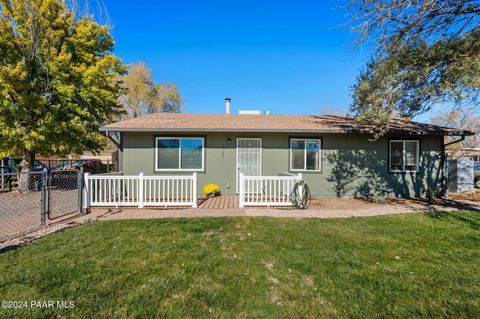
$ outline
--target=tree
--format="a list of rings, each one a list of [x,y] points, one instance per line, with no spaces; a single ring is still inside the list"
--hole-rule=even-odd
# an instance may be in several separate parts
[[[133,118],[147,114],[158,112],[180,112],[183,102],[180,94],[174,84],[158,84],[153,82],[151,70],[142,62],[131,64],[127,74],[122,77],[123,86],[126,92],[120,98],[121,103],[125,109],[127,117],[133,117]]]
[[[119,58],[112,54],[114,43],[108,26],[97,23],[91,15],[83,14],[59,0],[0,0],[0,148],[10,154],[23,156],[23,170],[29,171],[37,154],[48,156],[52,155],[63,156],[82,153],[85,149],[97,151],[101,148],[101,140],[98,130],[99,126],[111,120],[122,111],[118,99],[121,89],[117,78],[126,71]]]
[[[353,101],[351,109],[361,124],[370,124],[375,127],[375,138],[388,131],[388,121],[393,117],[398,116],[408,119],[427,111],[436,105],[452,104],[466,108],[477,108],[479,104],[480,76],[479,58],[480,54],[480,5],[479,1],[463,0],[442,1],[434,0],[402,0],[396,1],[365,0],[351,2],[350,8],[353,12],[351,23],[353,31],[357,33],[357,43],[373,43],[372,59],[361,72],[353,89]]]
[[[175,84],[169,83],[165,84],[154,84],[154,100],[150,108],[149,113],[160,112],[181,112],[181,108],[183,104],[183,99],[177,88]]]
[[[480,131],[477,130],[480,128],[480,115],[476,114],[470,110],[460,109],[453,108],[455,109],[445,110],[438,113],[431,118],[431,123],[442,126],[451,127],[455,127],[459,128],[463,130],[467,130],[476,131],[476,135],[473,136],[468,139],[466,139],[460,143],[451,145],[452,148],[459,148],[463,147],[472,148],[476,148],[480,147]],[[446,137],[447,141],[451,141],[454,137]]]

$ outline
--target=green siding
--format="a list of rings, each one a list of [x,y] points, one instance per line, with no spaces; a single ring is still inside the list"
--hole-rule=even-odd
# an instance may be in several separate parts
[[[442,154],[443,137],[439,136],[420,136],[420,173],[388,173],[388,138],[403,138],[399,136],[386,137],[374,142],[369,141],[368,136],[362,135],[332,134],[315,135],[311,134],[288,134],[270,133],[254,134],[201,133],[197,134],[187,134],[183,136],[204,136],[206,144],[205,153],[205,170],[198,173],[198,189],[200,193],[206,183],[217,183],[224,194],[236,193],[236,137],[261,137],[263,146],[262,155],[262,175],[276,175],[289,170],[289,137],[314,137],[322,139],[322,173],[302,173],[311,190],[313,195],[329,197],[338,196],[392,195],[399,196],[424,196],[428,187],[440,187],[443,181]],[[122,168],[125,175],[143,173],[147,175],[167,173],[154,171],[154,137],[159,134],[140,133],[123,133]],[[232,140],[231,144],[226,143],[229,138]],[[173,172],[171,174],[178,175],[183,173]]]

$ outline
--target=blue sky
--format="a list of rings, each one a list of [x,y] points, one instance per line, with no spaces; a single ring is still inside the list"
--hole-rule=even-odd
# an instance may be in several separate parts
[[[115,52],[126,63],[143,61],[152,68],[155,81],[176,83],[185,100],[185,111],[193,113],[224,113],[224,97],[231,96],[233,112],[239,109],[250,109],[269,110],[273,113],[317,114],[323,109],[346,111],[351,103],[350,89],[361,67],[368,58],[368,51],[351,46],[353,38],[348,29],[338,27],[346,21],[346,11],[334,9],[347,1],[273,1],[269,0],[217,1],[136,1],[104,0],[116,42]]]

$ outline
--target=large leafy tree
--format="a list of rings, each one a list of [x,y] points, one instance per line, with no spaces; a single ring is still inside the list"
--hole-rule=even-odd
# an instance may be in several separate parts
[[[450,1],[428,0],[364,0],[351,2],[350,7],[352,14],[351,28],[358,34],[357,42],[372,45],[373,54],[372,59],[361,72],[353,89],[353,99],[352,110],[361,124],[370,124],[377,138],[388,130],[388,122],[393,117],[403,117],[409,119],[414,116],[430,110],[433,106],[453,104],[464,109],[478,109],[479,103],[480,79],[480,2],[471,0],[454,0]]]
[[[108,122],[123,111],[117,100],[121,92],[119,76],[126,71],[119,58],[112,54],[114,43],[109,27],[96,22],[92,16],[87,14],[79,15],[76,6],[67,6],[65,2],[60,0],[0,0],[0,148],[4,154],[23,156],[23,170],[30,170],[36,155],[49,155],[65,156],[71,154],[79,154],[86,150],[99,150],[102,145],[102,139],[98,132],[99,125]]]
[[[133,118],[147,114],[158,112],[180,112],[183,102],[181,95],[174,84],[164,84],[154,83],[151,70],[143,62],[140,62],[129,65],[128,73],[122,77],[122,84],[125,90],[124,94],[119,98],[125,109],[125,115]]]

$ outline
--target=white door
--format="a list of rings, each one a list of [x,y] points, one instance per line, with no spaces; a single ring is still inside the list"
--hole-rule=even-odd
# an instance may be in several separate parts
[[[237,138],[237,163],[236,186],[237,194],[239,191],[239,174],[242,173],[247,176],[262,176],[262,170],[261,166],[262,160],[262,138]]]

